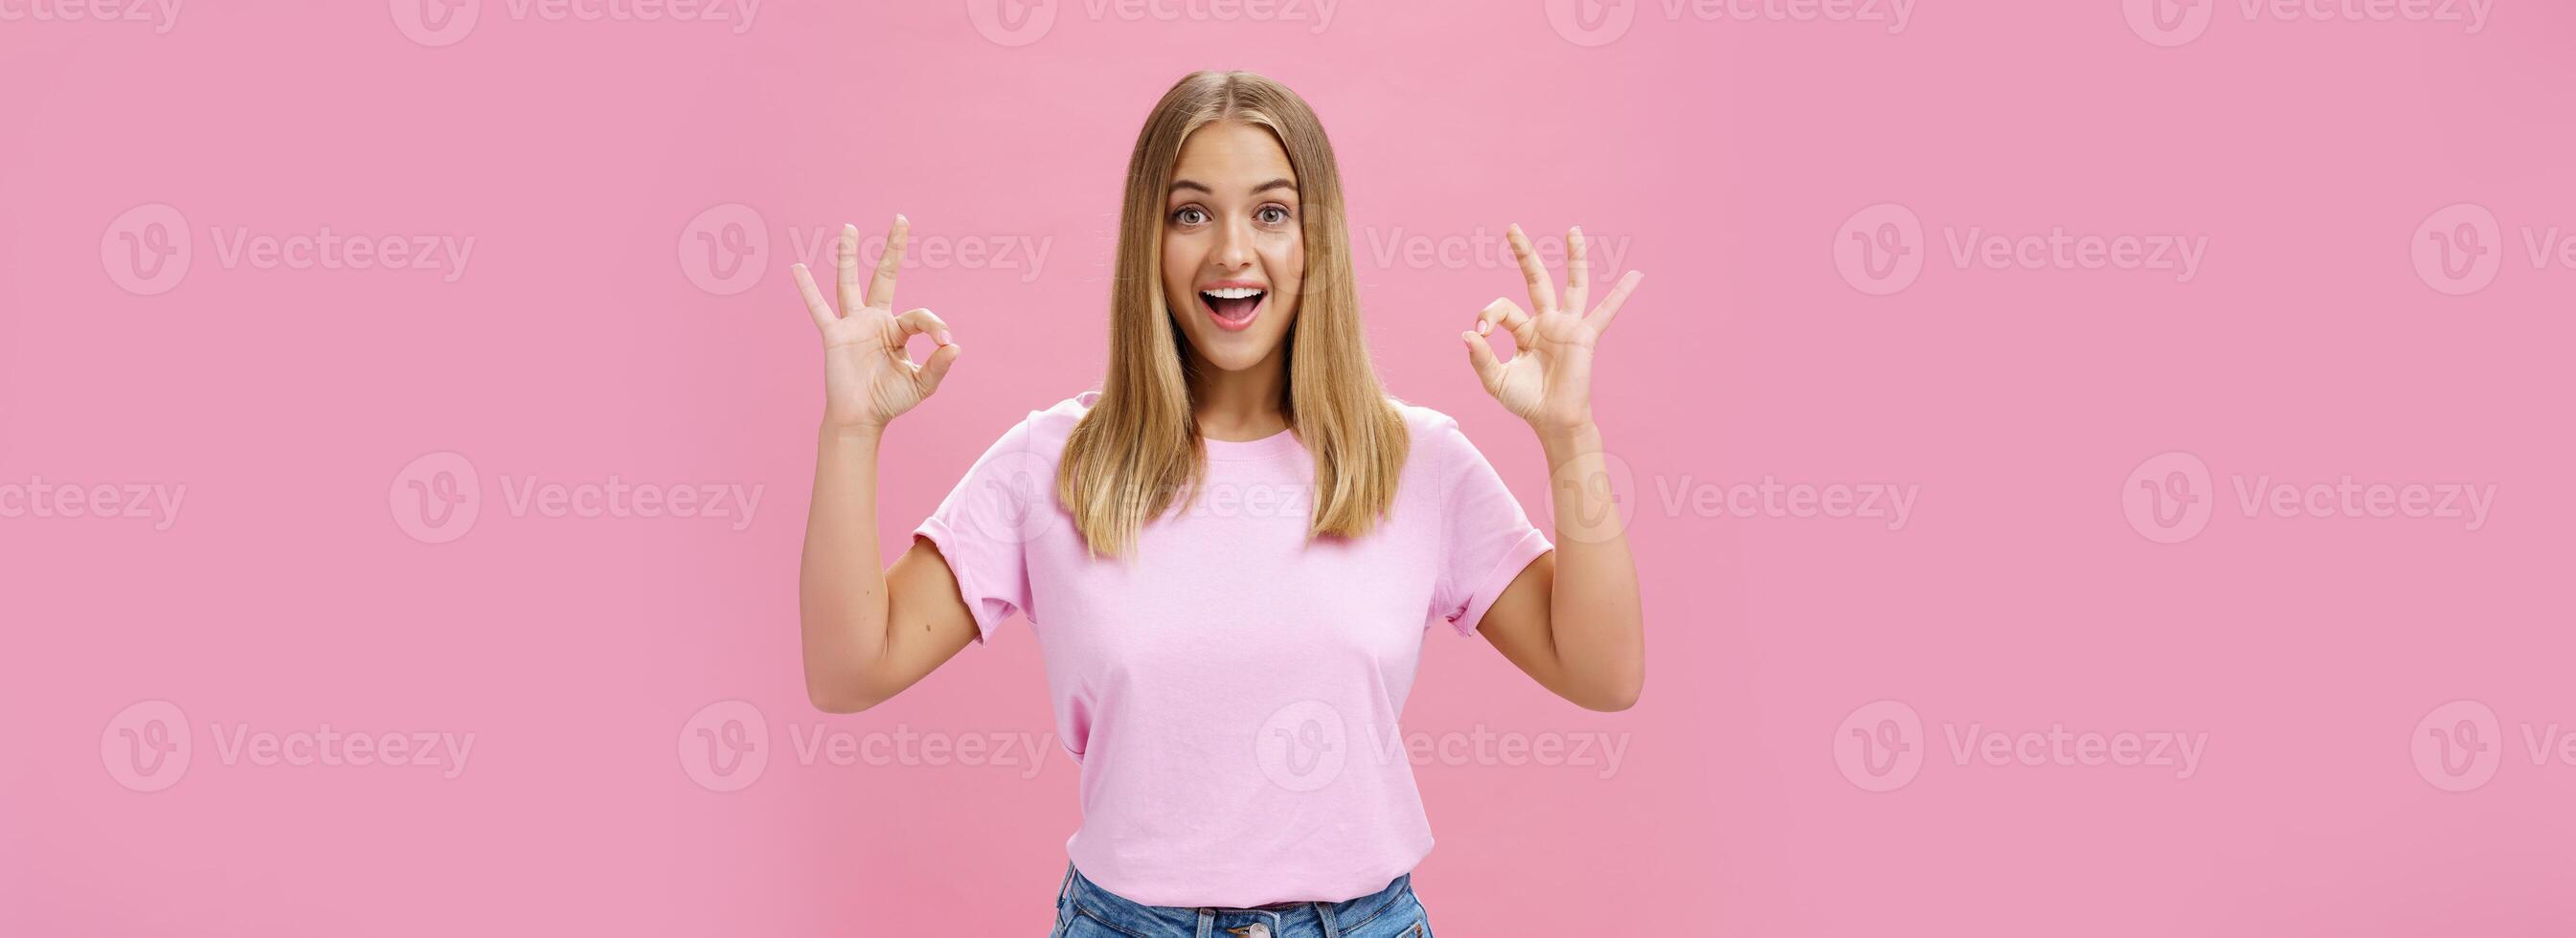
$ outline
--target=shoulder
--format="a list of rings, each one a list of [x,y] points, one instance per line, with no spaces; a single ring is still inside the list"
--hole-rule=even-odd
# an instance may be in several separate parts
[[[1411,403],[1390,395],[1386,400],[1399,413],[1415,447],[1436,452],[1466,442],[1457,420],[1444,412],[1430,407]]]
[[[1083,391],[1044,408],[1030,411],[1002,432],[993,449],[999,452],[1032,456],[1051,461],[1060,457],[1071,434],[1098,398],[1099,391]]]
[[[1454,417],[1437,409],[1404,401],[1390,395],[1387,400],[1401,416],[1411,439],[1406,461],[1407,471],[1444,474],[1475,459],[1476,449]]]

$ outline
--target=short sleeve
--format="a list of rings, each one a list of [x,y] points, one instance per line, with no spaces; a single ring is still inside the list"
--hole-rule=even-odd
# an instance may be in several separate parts
[[[1030,606],[1026,547],[1033,526],[1048,523],[1053,509],[1053,462],[1032,450],[1031,422],[1024,420],[1005,433],[976,461],[952,491],[913,533],[931,540],[945,560],[977,627],[977,641],[985,643],[1008,616]]]
[[[1440,459],[1442,530],[1442,557],[1434,594],[1434,614],[1453,623],[1461,635],[1474,635],[1486,611],[1529,563],[1554,547],[1544,533],[1531,524],[1521,504],[1481,452],[1464,435],[1453,418],[1438,416],[1429,441]]]

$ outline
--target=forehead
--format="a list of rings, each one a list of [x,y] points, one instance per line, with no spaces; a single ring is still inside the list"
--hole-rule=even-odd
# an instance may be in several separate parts
[[[1209,184],[1221,193],[1238,188],[1219,182],[1242,182],[1257,183],[1280,178],[1295,178],[1286,154],[1278,141],[1265,127],[1237,121],[1224,121],[1204,126],[1190,133],[1183,143],[1175,168],[1175,177]]]

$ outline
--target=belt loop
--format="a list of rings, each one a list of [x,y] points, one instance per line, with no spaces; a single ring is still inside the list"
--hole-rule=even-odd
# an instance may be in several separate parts
[[[1198,910],[1198,922],[1196,932],[1196,938],[1213,938],[1215,915],[1210,909],[1202,908]]]
[[[1061,906],[1070,894],[1076,873],[1074,865],[1069,860],[1067,869],[1060,888],[1057,904]]]
[[[1318,901],[1311,903],[1320,922],[1325,938],[1340,938],[1341,934],[1330,904]]]

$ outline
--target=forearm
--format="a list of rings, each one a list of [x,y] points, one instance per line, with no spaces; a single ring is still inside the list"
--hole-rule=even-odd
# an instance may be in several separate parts
[[[1541,433],[1542,447],[1551,468],[1556,554],[1549,604],[1552,644],[1562,672],[1591,699],[1609,704],[1609,709],[1623,708],[1635,701],[1643,682],[1642,616],[1635,565],[1624,534],[1624,523],[1610,487],[1605,452],[1597,425],[1586,423],[1572,430]]]
[[[889,602],[886,576],[880,554],[876,512],[877,464],[881,433],[826,429],[819,436],[815,476],[800,570],[800,613],[804,669],[810,698],[825,709],[867,704],[865,678],[886,652]]]

